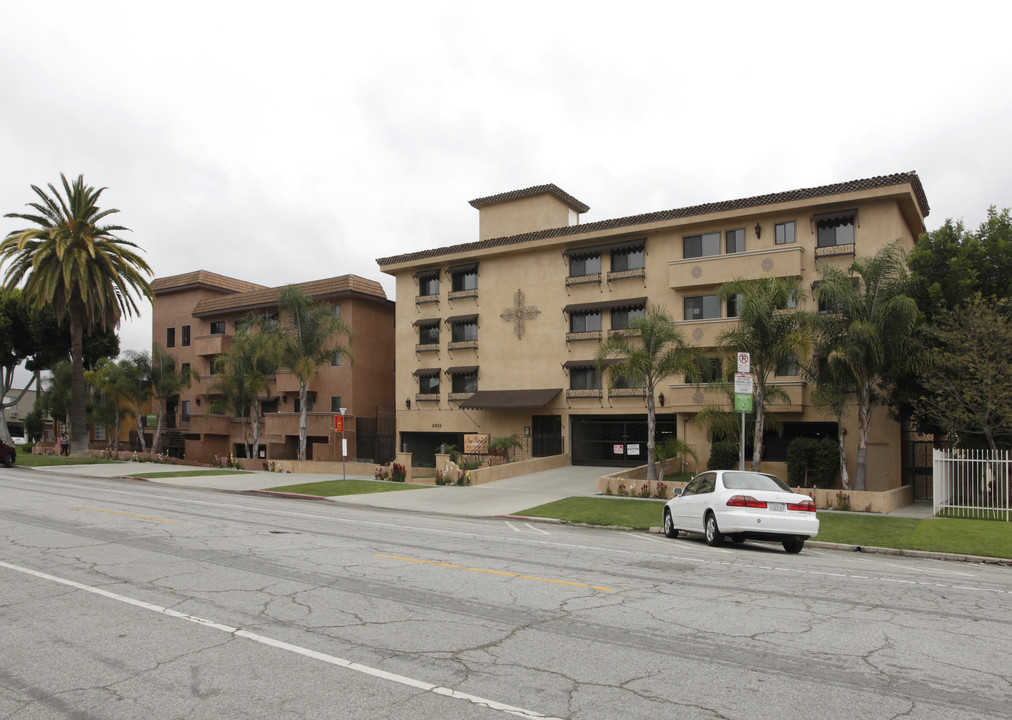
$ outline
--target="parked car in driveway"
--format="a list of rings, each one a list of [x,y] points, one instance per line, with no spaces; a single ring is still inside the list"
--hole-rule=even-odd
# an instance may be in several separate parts
[[[15,464],[16,458],[16,448],[0,441],[0,462],[6,467],[11,467]]]
[[[806,540],[818,534],[819,524],[814,503],[810,497],[794,492],[776,476],[758,472],[731,470],[714,470],[702,473],[691,479],[682,492],[668,501],[663,510],[662,523],[666,537],[674,538],[682,531],[702,533],[710,546],[720,546],[726,537],[738,543],[748,539],[780,541],[787,553],[801,552]]]

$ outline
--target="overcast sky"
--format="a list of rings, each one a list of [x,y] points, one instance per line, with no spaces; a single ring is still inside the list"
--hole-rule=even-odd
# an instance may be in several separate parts
[[[28,211],[32,185],[58,184],[61,172],[107,189],[102,198],[159,277],[203,269],[271,286],[352,273],[379,280],[393,298],[393,280],[379,272],[375,258],[477,239],[478,215],[468,200],[552,181],[591,207],[583,222],[905,171],[918,171],[931,206],[928,230],[952,216],[976,228],[989,206],[1012,207],[1012,56],[1008,41],[1012,4],[1002,2],[676,2],[326,2],[108,1],[0,1],[0,213]],[[123,322],[122,349],[151,349],[150,307],[140,317]],[[2,235],[26,224],[0,218]]]

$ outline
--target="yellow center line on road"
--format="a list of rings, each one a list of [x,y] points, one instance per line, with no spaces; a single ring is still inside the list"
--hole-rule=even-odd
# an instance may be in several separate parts
[[[414,563],[431,565],[435,566],[503,576],[549,583],[594,589],[606,592],[613,592],[611,588],[595,586],[581,583],[550,579],[524,575],[514,573],[462,566],[452,564],[386,555],[377,553],[376,557],[379,557]]]
[[[177,521],[170,520],[132,514],[103,509],[84,506],[72,506],[73,508],[82,509],[86,509],[101,512],[126,516],[166,523],[177,523]]]

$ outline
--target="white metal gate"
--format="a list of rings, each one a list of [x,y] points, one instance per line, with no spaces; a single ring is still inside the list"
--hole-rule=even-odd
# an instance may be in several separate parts
[[[1012,453],[1005,451],[973,450],[944,450],[934,449],[933,454],[933,495],[934,513],[954,517],[1012,520],[1012,509],[1010,505],[1010,492],[1012,484]]]

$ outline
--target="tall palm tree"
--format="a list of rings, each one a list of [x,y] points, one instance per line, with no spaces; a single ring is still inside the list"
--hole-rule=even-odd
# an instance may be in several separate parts
[[[152,275],[150,267],[134,250],[138,246],[117,237],[115,233],[127,230],[124,226],[101,224],[115,209],[101,210],[97,204],[104,188],[96,189],[85,184],[81,175],[71,184],[62,173],[63,197],[51,183],[48,192],[36,186],[30,186],[41,201],[28,204],[36,213],[10,213],[5,216],[32,222],[39,227],[11,231],[0,245],[0,261],[9,261],[3,282],[9,289],[22,284],[22,301],[33,307],[51,305],[58,320],[69,319],[71,333],[72,385],[70,417],[71,454],[87,454],[88,446],[83,351],[83,336],[94,328],[117,327],[123,315],[131,316],[139,311],[136,298],[153,296],[145,275]]]
[[[633,334],[617,333],[602,341],[596,353],[596,359],[599,373],[610,362],[606,370],[611,386],[620,380],[633,387],[640,386],[644,388],[647,413],[647,435],[648,481],[657,480],[655,453],[656,404],[655,397],[657,386],[670,375],[682,374],[695,378],[698,374],[698,362],[701,357],[700,351],[686,343],[681,332],[664,308],[651,306],[646,309],[643,317],[630,321]]]
[[[846,271],[832,266],[822,268],[823,281],[816,290],[817,297],[838,320],[842,328],[835,346],[829,349],[826,362],[835,377],[852,385],[857,398],[858,424],[858,448],[854,489],[860,491],[866,488],[867,441],[871,423],[873,406],[881,402],[884,392],[882,385],[888,374],[894,372],[910,360],[918,308],[911,296],[911,289],[905,261],[900,245],[896,242],[885,246],[871,258],[855,260]]]
[[[259,443],[261,413],[261,405],[279,366],[278,327],[276,318],[263,315],[250,314],[240,322],[228,350],[216,358],[213,365],[215,378],[208,391],[221,393],[236,415],[243,418],[243,434],[247,458],[255,458]]]
[[[751,354],[751,371],[755,378],[753,452],[751,467],[753,471],[760,471],[766,422],[766,404],[773,400],[786,400],[787,396],[783,389],[771,384],[771,379],[783,364],[807,359],[811,349],[810,316],[794,306],[804,298],[797,278],[769,277],[753,280],[737,279],[723,285],[719,293],[725,300],[736,297],[738,324],[718,335],[718,343],[723,347]]]
[[[352,339],[350,327],[336,314],[335,307],[325,302],[315,302],[296,286],[287,286],[279,295],[279,306],[286,314],[288,324],[283,325],[281,365],[291,371],[299,381],[300,414],[298,459],[303,462],[306,458],[307,428],[307,384],[320,366],[330,361],[335,353],[350,357],[349,349]],[[338,334],[343,334],[347,339],[347,343],[340,343]]]

